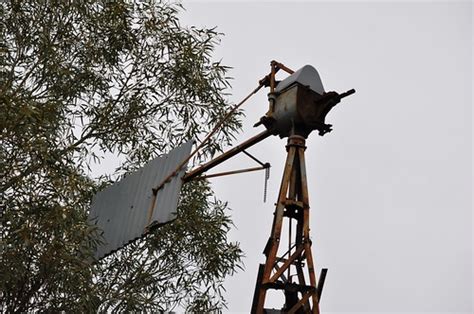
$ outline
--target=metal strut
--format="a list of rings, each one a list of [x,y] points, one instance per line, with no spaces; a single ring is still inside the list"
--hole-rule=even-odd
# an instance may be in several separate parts
[[[268,163],[264,163],[259,160],[255,157],[246,151],[244,149],[242,152],[255,161],[261,165],[263,167],[260,169],[264,169],[265,171],[264,184],[264,188],[263,201],[265,204],[267,197],[268,181],[270,177],[270,169],[271,165]]]
[[[282,310],[286,313],[319,313],[319,300],[324,278],[321,278],[319,288],[316,283],[315,269],[311,249],[311,242],[309,232],[309,200],[304,153],[305,149],[305,139],[301,136],[294,135],[289,137],[287,147],[287,156],[270,236],[264,251],[266,262],[260,265],[251,312],[261,314],[265,312],[265,302],[266,294],[269,289],[283,290],[285,297],[285,304]],[[288,219],[289,225],[294,219],[296,223],[296,230],[288,241],[292,244],[286,252],[279,253],[280,242],[284,218]],[[291,277],[285,276],[285,272],[290,273],[292,267],[297,278],[297,282],[293,283]],[[323,270],[325,276],[327,270]],[[304,271],[305,265],[307,272]]]

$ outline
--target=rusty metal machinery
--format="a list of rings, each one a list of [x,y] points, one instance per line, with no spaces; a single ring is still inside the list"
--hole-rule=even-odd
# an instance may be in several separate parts
[[[305,313],[311,311],[310,298],[312,302],[313,313],[318,313],[318,307],[320,292],[318,294],[316,283],[309,230],[309,199],[305,163],[305,138],[299,135],[291,135],[288,139],[288,143],[286,147],[288,152],[277,202],[270,236],[264,250],[266,258],[266,264],[260,264],[252,308],[252,313],[263,313],[267,289],[276,289],[283,290],[285,297],[285,304],[283,311],[290,313]],[[290,230],[290,246],[285,253],[278,255],[284,218],[288,219],[289,226],[293,225],[291,221],[296,221],[296,231],[293,238]],[[291,272],[292,268],[296,268],[293,272],[298,278],[297,282],[292,282]],[[306,264],[309,280],[305,275],[304,268]],[[322,283],[318,289],[322,290]]]
[[[285,298],[285,304],[281,311],[285,313],[319,313],[319,305],[327,269],[322,269],[318,283],[316,283],[315,267],[311,250],[311,243],[309,223],[309,216],[310,210],[305,161],[305,140],[313,130],[317,130],[321,136],[331,131],[331,125],[325,123],[325,118],[329,111],[343,98],[354,93],[354,89],[342,94],[334,92],[325,92],[318,73],[313,67],[308,65],[295,72],[274,61],[270,64],[272,68],[270,75],[263,79],[263,84],[270,87],[269,100],[269,110],[255,126],[263,124],[269,132],[282,138],[288,137],[287,150],[287,157],[277,201],[270,236],[264,250],[266,262],[260,265],[255,289],[251,312],[260,314],[271,311],[264,306],[268,289],[283,290]],[[280,245],[284,220],[287,220],[289,234],[287,250],[282,253]],[[280,82],[275,81],[275,74],[281,68],[292,75]],[[293,222],[295,222],[296,230],[292,235]],[[297,279],[293,283],[292,272]]]
[[[266,130],[186,174],[182,180],[187,181],[258,170],[268,170],[270,165],[251,158],[260,163],[261,167],[251,168],[208,175],[202,175],[208,170],[272,135],[277,135],[282,138],[289,138],[286,146],[287,156],[269,238],[264,250],[266,261],[259,268],[251,311],[258,314],[274,312],[293,313],[320,313],[319,304],[327,271],[323,268],[317,281],[311,247],[309,220],[310,209],[305,161],[305,140],[312,131],[317,131],[321,136],[331,131],[331,125],[325,122],[326,115],[341,99],[354,93],[353,89],[341,94],[333,91],[326,93],[318,73],[312,66],[307,65],[295,72],[278,62],[272,60],[270,73],[259,81],[259,86],[248,96],[231,110],[228,116],[241,106],[248,98],[263,87],[270,87],[268,112],[254,126],[264,125]],[[281,310],[265,309],[265,303],[268,290],[282,290],[285,298],[285,304]],[[281,243],[284,220],[288,227],[288,247],[282,252],[283,247]],[[276,81],[276,73],[281,70],[291,75],[281,81]],[[294,224],[295,232],[291,231]]]
[[[326,115],[343,98],[354,93],[353,89],[341,94],[334,92],[325,92],[324,88],[318,73],[312,66],[307,65],[295,72],[278,62],[272,60],[270,73],[261,80],[256,88],[240,102],[230,109],[191,153],[192,141],[172,151],[163,158],[157,158],[141,169],[96,195],[90,214],[91,219],[97,219],[109,242],[97,252],[96,257],[101,258],[145,234],[150,230],[174,219],[181,185],[184,182],[259,170],[265,170],[265,180],[268,179],[270,164],[262,162],[244,150],[273,135],[289,139],[286,146],[287,156],[269,238],[264,250],[266,261],[259,268],[251,311],[258,314],[274,312],[295,313],[320,313],[319,304],[327,270],[323,268],[317,281],[311,246],[311,241],[309,224],[310,211],[305,159],[305,141],[311,132],[317,131],[321,136],[331,131],[331,125],[325,122]],[[186,164],[220,129],[226,122],[247,100],[264,86],[269,88],[269,110],[255,126],[264,125],[265,130],[206,163],[185,173]],[[242,152],[260,165],[256,167],[204,175],[208,170]],[[282,290],[286,302],[281,310],[273,310],[264,308],[268,290]],[[281,70],[291,74],[285,79],[277,82],[275,74]],[[282,233],[288,231],[288,247],[283,249]],[[114,203],[118,194],[124,202]],[[116,226],[128,226],[124,232]],[[130,217],[138,223],[130,225]],[[148,215],[144,210],[148,207]],[[266,182],[264,200],[266,196]]]
[[[341,99],[354,93],[354,88],[342,94],[333,91],[329,92],[325,92],[318,73],[312,66],[307,65],[295,72],[284,67],[291,75],[281,82],[277,82],[274,78],[277,69],[280,69],[279,63],[273,61],[271,65],[273,70],[270,78],[264,79],[266,84],[271,87],[268,95],[269,103],[269,110],[260,120],[255,126],[262,124],[275,135],[279,135],[282,138],[292,135],[300,135],[306,138],[314,130],[319,130],[319,136],[331,131],[331,125],[325,123],[325,118],[328,113]]]

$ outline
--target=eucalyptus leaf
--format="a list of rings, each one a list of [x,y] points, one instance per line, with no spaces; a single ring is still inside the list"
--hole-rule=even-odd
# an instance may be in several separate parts
[[[0,1],[0,175],[1,206],[0,305],[4,312],[50,312],[169,311],[179,308],[195,312],[221,311],[225,306],[223,281],[226,276],[240,269],[242,253],[237,243],[230,242],[226,237],[232,225],[227,204],[215,199],[206,181],[185,185],[176,220],[100,261],[91,264],[94,249],[101,240],[99,231],[86,220],[93,194],[130,172],[191,138],[203,139],[231,107],[227,100],[229,86],[228,67],[213,59],[213,51],[222,36],[217,30],[181,26],[178,17],[183,5],[166,1],[130,1],[86,0],[80,1],[38,0],[26,1]],[[232,141],[241,124],[242,112],[238,110],[193,160],[194,165],[208,159]],[[112,159],[122,161],[113,172],[96,174],[92,170]]]

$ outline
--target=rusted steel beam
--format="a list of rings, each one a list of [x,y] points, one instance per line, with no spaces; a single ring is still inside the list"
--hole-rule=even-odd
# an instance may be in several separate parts
[[[263,274],[265,266],[264,264],[260,264],[258,270],[257,277],[257,281],[254,293],[252,305],[251,309],[251,313],[253,313],[264,312],[258,310],[260,295],[262,290],[264,289],[261,284],[262,282]],[[263,308],[263,303],[262,306]]]
[[[287,156],[274,216],[270,237],[264,252],[266,256],[266,261],[263,274],[259,273],[254,298],[252,313],[264,313],[266,293],[268,289],[279,289],[285,291],[286,308],[282,310],[289,313],[298,313],[302,312],[319,314],[319,297],[316,282],[315,270],[311,248],[311,243],[309,233],[309,200],[304,153],[305,149],[305,137],[294,135],[288,139]],[[283,217],[287,217],[289,222],[296,220],[296,234],[290,232],[289,243],[293,243],[281,257],[277,258],[281,236],[283,221]],[[294,284],[286,274],[292,267],[296,267],[296,274],[299,282]],[[286,207],[286,211],[293,210],[292,215],[283,215]],[[304,266],[308,271],[309,279],[305,278]],[[295,294],[296,290],[302,294],[301,299]]]
[[[316,280],[314,272],[314,266],[312,254],[311,249],[311,245],[309,241],[305,243],[305,253],[307,261],[308,272],[311,286],[316,287]],[[318,297],[316,293],[315,292],[312,296],[313,306],[312,313],[318,314],[320,313],[319,306],[319,301]]]
[[[290,314],[296,313],[297,310],[306,302],[307,302],[311,295],[313,295],[316,293],[313,291],[312,291],[305,293],[303,296],[287,313]],[[314,308],[314,305],[313,306]]]
[[[185,160],[183,160],[181,164],[172,172],[158,185],[152,189],[153,193],[156,195],[159,190],[174,176],[179,172],[181,168],[185,166],[188,162],[205,144],[224,124],[230,116],[245,103],[248,99],[259,91],[264,85],[259,81],[259,85],[242,100],[237,104],[231,108],[231,109],[214,127],[207,135],[203,140],[191,153]]]
[[[285,262],[280,268],[269,280],[269,282],[273,282],[281,276],[287,268],[291,265],[297,257],[299,257],[305,247],[301,246],[296,249],[296,250]]]
[[[273,93],[275,89],[275,80],[276,68],[272,61],[271,66],[270,83],[270,93]]]
[[[298,281],[301,286],[306,286],[306,284],[303,269],[302,265],[299,263],[297,264],[296,265],[297,274],[298,278]],[[304,305],[304,310],[309,311],[310,307],[309,299],[307,299]]]
[[[265,270],[264,277],[264,282],[270,278],[271,270],[276,261],[276,255],[278,250],[280,239],[282,226],[282,222],[288,185],[295,156],[295,148],[290,148],[287,159],[280,189],[277,207],[275,213],[274,223],[273,225],[271,239],[272,237],[272,242],[267,263]]]
[[[191,179],[189,179],[189,181],[200,180],[217,177],[231,175],[235,174],[244,173],[262,170],[266,169],[270,167],[270,163],[269,165],[268,163],[261,167],[245,168],[247,169],[245,169],[230,171],[218,173],[202,176],[195,177]]]
[[[327,273],[328,269],[327,268],[323,268],[320,275],[317,288],[318,299],[321,300],[321,297],[325,280]]]
[[[295,72],[292,70],[280,63],[278,63],[278,68],[280,68],[287,72],[287,73],[292,74]]]
[[[288,252],[292,251],[290,250],[296,247],[296,243],[295,243],[289,247],[289,251],[287,251],[278,258],[277,256],[276,259],[276,263],[284,262],[283,263],[288,259],[286,259],[283,257],[286,255],[288,255]]]
[[[276,208],[270,238],[266,248],[267,254],[268,252],[263,274],[259,284],[266,282],[269,280],[276,261],[276,256],[278,249],[281,235],[282,223],[288,186],[295,157],[296,150],[295,147],[289,147],[282,179]],[[257,297],[256,308],[256,313],[258,314],[263,313],[266,295],[266,289],[262,286]]]
[[[264,77],[260,80],[259,81],[259,85],[263,86],[268,87],[270,86],[270,82],[272,74],[271,71],[269,74]],[[277,68],[275,70],[275,74],[281,69]]]
[[[264,163],[259,160],[255,157],[246,151],[244,150],[242,150],[243,153],[253,160],[259,164],[264,167],[266,167],[266,163]]]
[[[309,223],[310,219],[309,214],[309,200],[307,180],[306,171],[305,159],[304,154],[305,147],[300,146],[298,149],[299,160],[301,179],[301,195],[304,208],[303,211],[303,236],[307,241],[304,243],[305,247],[305,254],[307,261],[308,272],[311,286],[316,287],[316,279],[314,271],[314,264],[311,250],[311,246],[309,228]],[[317,295],[313,294],[312,296],[313,306],[312,312],[318,314],[319,314],[319,301]]]
[[[290,69],[281,63],[274,60],[272,61],[272,65],[275,65],[277,69],[281,69],[290,74],[293,74],[294,72],[294,71]]]
[[[183,177],[183,181],[188,181],[200,175],[210,169],[216,166],[234,156],[239,153],[243,150],[248,148],[272,135],[268,130],[266,130],[240,144],[236,146],[230,150],[222,154],[201,166],[189,172]]]
[[[280,277],[284,283],[288,283],[288,281],[287,277],[283,274],[281,274]],[[281,268],[277,265],[279,264],[275,264],[274,266],[275,270],[279,271],[280,269]]]

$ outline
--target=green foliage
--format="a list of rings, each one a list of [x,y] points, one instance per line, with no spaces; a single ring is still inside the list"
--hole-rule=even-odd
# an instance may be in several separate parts
[[[105,185],[190,138],[202,139],[229,109],[226,98],[228,85],[227,67],[212,61],[212,52],[221,35],[213,29],[184,28],[176,16],[182,8],[178,4],[150,1],[0,1],[0,160],[1,182],[0,303],[5,311],[93,311],[170,310],[179,305],[196,312],[222,309],[225,304],[222,294],[224,277],[239,268],[241,253],[237,245],[228,241],[226,236],[231,224],[224,203],[215,200],[206,182],[186,184],[177,220],[94,265],[87,262],[98,239],[98,230],[87,224],[87,213],[92,195]],[[239,111],[207,144],[195,162],[208,158],[233,139],[233,134],[241,128]],[[110,154],[123,161],[114,173],[93,178],[91,168]]]
[[[119,252],[120,258],[107,259],[99,266],[105,274],[97,284],[98,290],[105,292],[102,298],[107,301],[101,309],[124,311],[155,310],[171,309],[180,301],[189,311],[200,312],[221,309],[223,297],[222,279],[237,267],[241,252],[236,244],[226,243],[227,233],[231,226],[231,221],[225,214],[226,204],[212,198],[212,192],[207,183],[201,181],[184,185],[182,200],[178,209],[178,219],[173,222],[155,230],[145,241],[138,241]],[[126,277],[121,276],[123,268],[141,269]],[[145,308],[142,302],[127,302],[138,299],[147,300]],[[122,289],[114,289],[114,285],[120,285]]]

